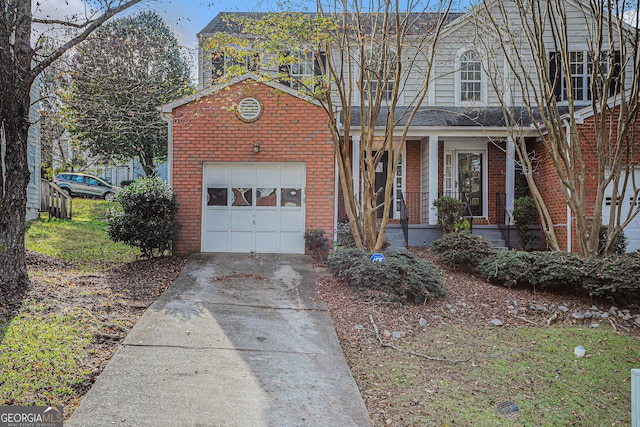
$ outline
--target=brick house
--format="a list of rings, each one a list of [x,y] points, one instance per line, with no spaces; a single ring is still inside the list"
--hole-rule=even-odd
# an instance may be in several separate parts
[[[183,225],[180,236],[174,247],[175,253],[212,252],[265,252],[304,253],[303,233],[306,229],[318,227],[329,231],[334,228],[335,176],[334,146],[323,109],[301,97],[298,92],[276,83],[264,83],[255,75],[248,74],[222,85],[210,87],[194,95],[164,106],[161,112],[169,118],[170,140],[170,177],[180,205],[177,221]]]
[[[220,13],[200,32],[199,77],[200,93],[165,106],[162,110],[170,124],[170,176],[181,206],[179,220],[184,226],[175,250],[180,253],[204,251],[275,252],[304,252],[302,234],[307,228],[318,227],[330,232],[344,216],[336,173],[334,148],[324,109],[305,98],[296,89],[295,80],[287,85],[263,78],[274,70],[263,69],[247,56],[247,75],[217,85],[217,76],[225,76],[227,63],[237,66],[237,61],[208,55],[203,42],[217,33],[237,34],[237,28],[228,24],[225,13]],[[478,44],[473,12],[451,14],[446,25],[446,36],[439,46],[429,89],[408,130],[405,145],[400,149],[402,122],[393,137],[394,148],[386,153],[376,173],[376,186],[385,186],[389,161],[398,161],[399,167],[393,182],[394,200],[390,215],[390,234],[408,221],[408,237],[402,245],[427,246],[442,234],[437,226],[437,213],[432,207],[433,201],[444,194],[463,199],[473,222],[473,231],[486,236],[497,246],[517,247],[517,236],[510,226],[518,172],[512,131],[505,121],[500,102],[489,81],[483,50]],[[552,165],[542,162],[536,176],[552,211],[554,225],[562,243],[572,251],[572,218],[563,199]],[[351,112],[351,133],[343,136],[351,142],[354,176],[359,176],[360,126],[359,101]],[[297,77],[318,73],[317,63],[327,59],[321,54],[300,62],[295,69]],[[585,35],[578,21],[585,17],[575,1],[566,2],[577,26],[570,34],[577,41]],[[537,136],[526,113],[520,116],[520,136],[535,146]],[[406,108],[412,108],[412,86],[407,84],[397,106],[396,117]],[[387,111],[383,108],[372,131],[381,139],[384,134]],[[301,198],[290,206],[283,205],[286,192],[294,190]],[[633,242],[640,233],[640,224],[632,223],[626,232]],[[522,108],[521,95],[511,94],[513,109]],[[361,180],[353,182],[355,195],[361,194]],[[586,48],[579,47],[575,57],[586,58]],[[580,102],[587,108],[590,100],[585,96]],[[582,127],[590,126],[585,112],[578,112],[586,117]],[[584,74],[588,68],[586,62],[582,64]]]

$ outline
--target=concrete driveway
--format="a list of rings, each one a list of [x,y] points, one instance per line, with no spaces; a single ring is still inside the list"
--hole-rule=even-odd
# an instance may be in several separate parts
[[[316,298],[315,275],[307,257],[296,255],[199,254],[191,257],[179,277],[169,288],[142,316],[65,426],[341,426],[370,426],[369,417],[342,352],[325,304]]]

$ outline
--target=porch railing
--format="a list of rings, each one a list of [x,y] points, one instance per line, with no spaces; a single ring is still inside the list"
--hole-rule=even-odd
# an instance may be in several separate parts
[[[56,184],[41,178],[40,195],[40,212],[47,212],[50,217],[54,217],[60,219],[72,219],[72,198],[62,191]]]
[[[500,193],[496,193],[496,199],[495,214],[497,225],[501,232],[504,241],[508,249],[512,249],[513,247],[511,244],[511,225],[512,221],[511,214],[508,210],[506,206],[506,196]]]
[[[407,215],[413,222],[418,223],[427,224],[429,221],[429,211],[431,208],[429,201],[429,192],[405,192],[403,195],[407,211]]]
[[[400,193],[399,203],[400,205],[400,222],[404,237],[405,242],[405,246],[408,246],[408,227],[409,219],[407,207],[402,193]]]

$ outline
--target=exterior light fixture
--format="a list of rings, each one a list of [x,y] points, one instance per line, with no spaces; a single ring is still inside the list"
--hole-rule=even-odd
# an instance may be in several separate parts
[[[253,148],[253,152],[255,153],[259,153],[260,151],[260,143],[254,143]]]

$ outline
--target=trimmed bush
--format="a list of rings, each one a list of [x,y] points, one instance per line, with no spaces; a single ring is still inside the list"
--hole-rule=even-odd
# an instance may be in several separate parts
[[[369,252],[364,250],[352,248],[338,251],[331,256],[328,261],[328,269],[334,276],[346,279],[349,285],[356,287],[369,297],[379,297],[381,293],[392,301],[419,304],[432,300],[445,297],[446,293],[442,280],[442,275],[435,265],[429,261],[417,257],[407,251],[390,251],[385,254],[385,261],[381,263],[371,261]]]
[[[463,209],[463,203],[458,199],[448,196],[444,196],[434,200],[433,205],[437,210],[438,216],[438,225],[444,232],[446,234],[464,229]]]
[[[510,287],[522,284],[528,284],[528,279],[533,268],[533,259],[534,255],[523,251],[496,251],[478,264],[477,268],[480,273],[481,277],[488,281],[499,284],[506,287]]]
[[[451,266],[460,267],[468,271],[473,271],[480,261],[486,258],[495,251],[489,241],[480,236],[474,234],[467,230],[446,234],[441,238],[432,242],[431,248],[433,252],[438,254],[443,261]]]
[[[616,255],[590,260],[585,267],[585,276],[582,283],[583,287],[590,295],[617,299],[624,298],[630,299],[640,297],[640,252],[635,252],[623,255]]]
[[[578,287],[582,282],[585,272],[585,260],[581,258],[575,253],[559,252],[534,252],[530,258],[532,261],[532,268],[526,280],[534,286],[538,286],[542,288],[555,288],[561,290],[565,290]]]
[[[122,242],[130,246],[139,247],[144,257],[151,258],[155,253],[163,254],[170,249],[172,240],[177,237],[180,226],[174,221],[178,206],[175,195],[170,185],[159,178],[147,177],[138,180],[119,191],[116,200],[120,205],[123,211],[110,211],[108,215],[108,233],[112,240]]]
[[[330,243],[329,239],[325,236],[325,232],[323,229],[315,228],[310,229],[306,230],[303,236],[305,241],[305,245],[306,249],[313,253],[314,258],[318,260],[325,260],[326,255],[330,248]]]
[[[519,242],[522,248],[526,249],[527,245],[535,241],[536,237],[530,228],[531,225],[535,224],[538,220],[538,212],[534,201],[531,197],[525,196],[526,197],[521,197],[514,200],[514,204],[513,215],[515,227],[518,233],[519,238]]]
[[[636,253],[598,258],[582,259],[577,254],[562,252],[534,252],[530,253],[522,251],[498,251],[478,265],[478,270],[484,279],[507,287],[518,285],[545,288],[558,291],[577,290],[586,291],[590,296],[605,297],[618,300],[636,298],[640,297],[640,253]]]

